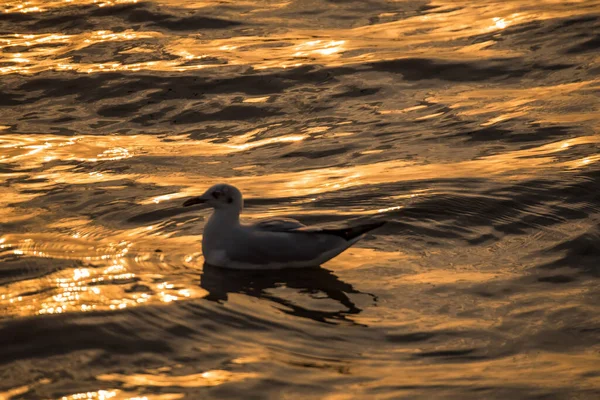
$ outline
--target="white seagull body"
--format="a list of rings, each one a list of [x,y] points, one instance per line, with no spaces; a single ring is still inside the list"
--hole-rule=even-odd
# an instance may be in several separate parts
[[[183,205],[188,206],[199,204],[216,209],[205,225],[202,242],[202,249],[206,263],[219,267],[239,269],[274,269],[318,266],[336,256],[361,239],[365,233],[384,224],[382,221],[341,229],[326,229],[315,227],[308,227],[293,219],[272,219],[261,221],[255,224],[248,225],[240,223],[239,216],[243,206],[243,200],[240,190],[230,185],[220,184],[212,187],[201,196],[189,199]]]

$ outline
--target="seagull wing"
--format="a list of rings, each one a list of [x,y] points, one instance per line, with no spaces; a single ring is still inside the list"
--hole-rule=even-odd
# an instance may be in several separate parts
[[[330,228],[319,226],[307,226],[294,219],[286,218],[274,218],[261,221],[254,225],[253,228],[263,231],[274,232],[305,233],[320,233],[332,235],[340,237],[346,240],[350,240],[362,235],[369,231],[377,228],[385,224],[385,221],[378,221],[340,228]]]
[[[264,220],[260,221],[253,225],[252,228],[262,231],[277,232],[288,232],[307,227],[305,225],[294,219],[288,218],[271,218]]]
[[[231,268],[281,268],[305,266],[316,266],[334,257],[359,240],[365,233],[382,225],[383,222],[370,223],[343,229],[328,229],[317,227],[307,227],[297,221],[288,219],[273,219],[260,222],[256,224],[243,226],[230,237],[227,244],[226,253]]]
[[[277,268],[295,266],[316,266],[338,254],[350,245],[351,243],[338,236],[314,232],[304,232],[291,228],[292,224],[298,227],[298,223],[280,223],[267,224],[268,229],[264,229],[264,223],[260,228],[255,225],[246,226],[234,233],[227,243],[226,253],[228,259],[234,268],[252,268],[252,265],[270,268]]]

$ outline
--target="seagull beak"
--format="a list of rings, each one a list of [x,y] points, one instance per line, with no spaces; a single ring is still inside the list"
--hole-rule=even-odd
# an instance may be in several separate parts
[[[182,204],[184,205],[182,206],[187,207],[199,204],[204,204],[206,201],[206,199],[201,196],[197,197],[194,197],[187,200]]]

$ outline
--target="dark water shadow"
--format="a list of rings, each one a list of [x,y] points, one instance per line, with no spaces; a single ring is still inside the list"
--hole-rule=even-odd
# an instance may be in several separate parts
[[[99,7],[89,4],[55,7],[35,13],[5,12],[0,14],[0,31],[21,33],[35,31],[39,33],[52,33],[58,30],[64,33],[75,34],[80,32],[104,29],[108,26],[117,31],[122,31],[133,26],[141,30],[150,28],[154,29],[172,31],[195,31],[229,29],[242,25],[241,22],[220,18],[213,11],[214,16],[208,15],[205,8],[196,11],[192,9],[163,5],[159,6],[149,1],[141,1],[131,4],[118,4],[107,7]]]
[[[205,299],[221,303],[228,301],[228,295],[234,293],[243,294],[261,299],[265,299],[285,307],[280,310],[287,314],[320,322],[333,324],[337,321],[346,321],[356,325],[360,325],[346,317],[362,312],[348,294],[359,294],[371,296],[376,303],[377,299],[375,295],[358,291],[351,285],[341,280],[329,270],[319,267],[276,270],[252,271],[226,269],[212,266],[205,263],[202,271],[200,286],[209,292]],[[299,293],[308,295],[319,303],[330,299],[338,303],[344,308],[334,311],[327,311],[311,308],[297,304],[293,301],[268,290],[277,288],[295,289]]]

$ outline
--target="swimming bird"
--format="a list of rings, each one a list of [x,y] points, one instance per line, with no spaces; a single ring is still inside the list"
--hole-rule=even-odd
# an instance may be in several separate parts
[[[207,264],[218,267],[241,269],[274,269],[318,266],[338,255],[362,238],[365,233],[383,225],[386,221],[380,221],[353,226],[342,229],[330,229],[306,226],[296,220],[287,218],[273,218],[253,224],[244,224],[240,222],[240,214],[243,208],[243,195],[237,188],[228,184],[218,184],[213,186],[200,196],[191,198],[183,203],[184,207],[200,205],[204,208],[210,207],[215,210],[205,225],[202,242],[202,251]]]

